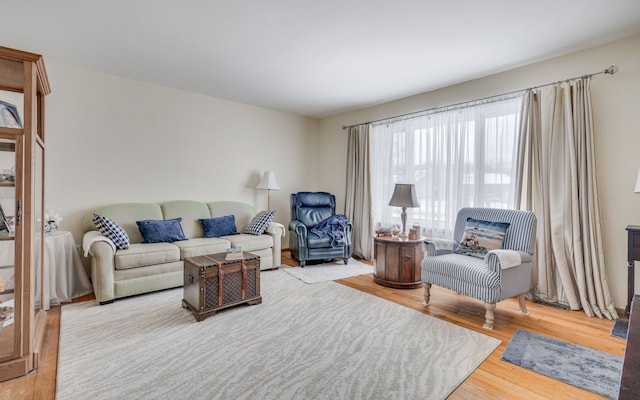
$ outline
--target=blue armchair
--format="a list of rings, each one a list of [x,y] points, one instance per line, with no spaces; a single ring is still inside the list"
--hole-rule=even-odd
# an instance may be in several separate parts
[[[424,287],[425,306],[429,306],[431,285],[437,285],[483,301],[486,308],[484,329],[493,329],[496,303],[510,297],[518,296],[520,307],[523,314],[527,314],[524,294],[531,289],[532,258],[535,244],[536,226],[536,218],[534,212],[503,209],[479,208],[463,208],[457,214],[453,240],[439,239],[428,239],[424,240],[425,256],[421,264]],[[502,246],[495,246],[495,240],[502,241]]]
[[[344,216],[335,216],[335,196],[325,192],[300,192],[290,195],[291,211],[291,221],[289,225],[289,244],[292,256],[300,262],[300,266],[304,267],[308,260],[314,260],[342,258],[346,265],[352,253],[351,237],[352,225]],[[327,228],[319,234],[313,232],[314,228],[331,217],[337,217],[330,220],[337,222],[331,229]],[[325,233],[332,230],[333,236]]]

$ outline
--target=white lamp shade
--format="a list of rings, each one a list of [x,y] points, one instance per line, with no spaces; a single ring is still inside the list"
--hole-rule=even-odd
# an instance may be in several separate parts
[[[274,173],[271,171],[266,171],[263,175],[262,179],[258,186],[257,185],[256,189],[265,190],[274,190],[279,191],[280,189],[276,181]]]
[[[636,181],[636,183],[634,192],[636,193],[640,193],[640,169],[639,169]]]

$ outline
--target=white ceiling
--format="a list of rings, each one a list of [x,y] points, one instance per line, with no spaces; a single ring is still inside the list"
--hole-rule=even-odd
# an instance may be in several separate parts
[[[75,0],[40,1],[36,0],[1,0],[0,45],[43,54],[45,59],[89,68],[121,76],[291,113],[319,118],[416,94],[635,35],[640,34],[640,1],[634,0],[346,0],[122,0],[97,1]]]

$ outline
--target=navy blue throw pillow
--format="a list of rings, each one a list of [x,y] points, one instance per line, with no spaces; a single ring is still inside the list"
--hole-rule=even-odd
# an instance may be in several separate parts
[[[202,224],[204,232],[204,237],[207,238],[219,237],[229,235],[233,235],[238,234],[237,229],[235,223],[235,219],[234,215],[229,215],[227,216],[210,218],[206,219],[199,219],[199,222]]]
[[[184,234],[180,223],[182,218],[174,218],[176,219],[162,220],[148,220],[136,221],[137,224],[145,243],[173,242],[187,239]]]

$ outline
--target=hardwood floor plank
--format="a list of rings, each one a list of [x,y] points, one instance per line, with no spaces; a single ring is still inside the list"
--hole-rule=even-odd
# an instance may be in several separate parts
[[[497,305],[494,329],[490,332],[482,328],[485,310],[482,302],[435,286],[431,289],[431,307],[423,306],[423,289],[402,290],[384,287],[374,283],[371,274],[338,280],[339,283],[388,300],[440,319],[499,339],[503,343],[449,396],[449,400],[485,399],[490,400],[503,399],[507,400],[522,399],[536,400],[575,399],[605,399],[600,396],[511,364],[500,359],[507,344],[517,329],[522,329],[620,356],[624,354],[625,340],[609,336],[613,321],[588,317],[581,311],[568,311],[526,301],[529,316],[521,315],[517,299],[509,299]],[[55,398],[61,307],[55,306],[49,311],[46,335],[39,358],[39,368],[29,375],[0,383],[0,399],[23,399],[46,400]],[[288,251],[284,251],[282,262],[290,266],[298,266],[297,262],[291,259]],[[74,302],[93,300],[93,295],[77,298]]]

